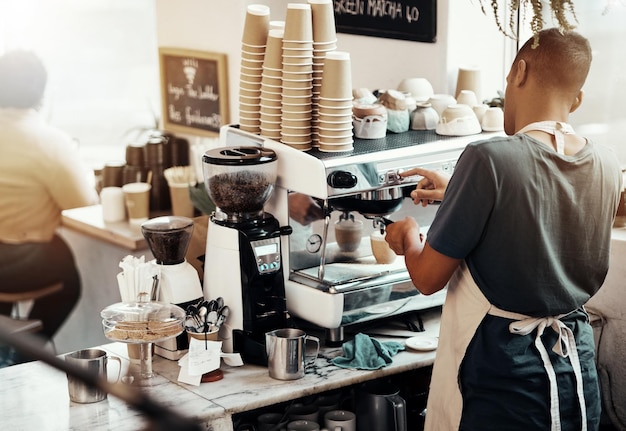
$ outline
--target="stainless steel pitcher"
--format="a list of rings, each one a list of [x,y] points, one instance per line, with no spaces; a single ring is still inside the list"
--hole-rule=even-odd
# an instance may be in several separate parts
[[[304,331],[292,328],[286,328],[284,329],[279,329],[266,333],[266,350],[268,358],[268,368],[270,377],[280,380],[294,380],[304,377],[306,367],[312,364],[317,357],[319,352],[319,338],[307,335]],[[306,348],[307,344],[315,344],[315,354],[310,356],[307,361]]]

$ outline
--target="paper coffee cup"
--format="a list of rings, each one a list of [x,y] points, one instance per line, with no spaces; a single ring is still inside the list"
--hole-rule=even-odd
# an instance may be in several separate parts
[[[123,186],[122,189],[124,193],[125,202],[128,213],[130,224],[139,224],[149,219],[150,201],[150,196],[151,184],[138,182],[140,183],[130,183]]]
[[[377,263],[382,264],[389,264],[394,262],[397,256],[393,250],[389,246],[385,239],[385,236],[378,231],[374,231],[370,236],[370,240],[372,251]]]

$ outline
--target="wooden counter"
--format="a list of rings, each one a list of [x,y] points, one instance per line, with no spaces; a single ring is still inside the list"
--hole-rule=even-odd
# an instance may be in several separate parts
[[[233,418],[249,411],[345,387],[369,380],[396,375],[432,365],[436,351],[420,352],[408,350],[398,353],[391,364],[379,370],[370,371],[339,368],[331,363],[331,359],[342,354],[342,349],[323,347],[315,362],[302,379],[289,381],[281,381],[270,378],[266,367],[247,365],[240,367],[230,367],[223,365],[224,378],[219,381],[192,386],[177,382],[179,368],[177,362],[154,356],[153,370],[167,379],[166,383],[145,389],[147,393],[156,400],[181,413],[199,421],[207,431],[234,431]],[[118,399],[110,395],[107,400],[92,404],[77,404],[69,401],[66,375],[39,361],[0,369],[0,407],[2,428],[14,430],[99,430],[134,431],[145,428],[145,418]],[[425,330],[424,335],[438,336],[440,307],[423,313]],[[129,364],[126,346],[118,342],[99,346],[123,360],[123,376]],[[110,360],[109,376],[117,375],[117,364]],[[388,340],[378,337],[381,341]]]
[[[100,204],[92,206],[66,210],[62,211],[62,222],[63,226],[107,242],[127,249],[131,251],[147,249],[147,244],[141,232],[140,227],[131,225],[126,221],[112,223],[104,222],[102,214],[102,208]]]

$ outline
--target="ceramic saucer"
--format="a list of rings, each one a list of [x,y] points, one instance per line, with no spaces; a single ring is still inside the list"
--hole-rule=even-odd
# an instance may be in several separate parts
[[[431,351],[436,349],[438,344],[438,339],[435,337],[419,336],[415,336],[405,340],[405,344],[409,349],[417,351]]]

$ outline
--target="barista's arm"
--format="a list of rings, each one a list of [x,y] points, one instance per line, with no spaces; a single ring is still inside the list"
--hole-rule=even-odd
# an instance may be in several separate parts
[[[386,240],[397,255],[405,255],[405,264],[414,285],[422,294],[430,295],[444,288],[461,261],[460,259],[454,259],[444,255],[431,248],[427,241],[423,242],[417,222],[413,218],[407,217],[386,227]]]
[[[299,193],[291,193],[289,196],[289,216],[299,223],[306,226],[315,221],[324,218],[324,211],[316,201],[311,197],[307,195]]]

